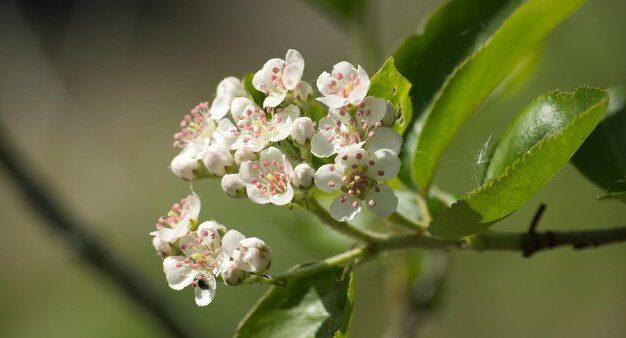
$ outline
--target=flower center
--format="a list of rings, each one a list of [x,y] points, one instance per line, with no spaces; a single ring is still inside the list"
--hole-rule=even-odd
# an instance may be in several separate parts
[[[281,117],[276,117],[278,118],[268,120],[266,114],[260,108],[249,106],[238,118],[237,126],[239,131],[233,129],[231,132],[236,136],[243,135],[242,141],[246,144],[253,140],[266,140],[272,137],[279,131],[275,124],[284,122]]]
[[[210,138],[215,128],[213,121],[208,121],[211,116],[211,112],[209,111],[208,102],[202,102],[192,109],[190,113],[185,115],[183,119],[180,123],[181,130],[174,134],[174,140],[173,145],[174,147],[185,148],[188,144],[204,137]]]
[[[279,163],[275,159],[271,163],[267,161],[260,163],[253,163],[252,167],[257,173],[257,178],[251,178],[249,182],[255,185],[257,189],[263,192],[264,194],[274,196],[282,193],[287,190],[288,180],[284,165]]]

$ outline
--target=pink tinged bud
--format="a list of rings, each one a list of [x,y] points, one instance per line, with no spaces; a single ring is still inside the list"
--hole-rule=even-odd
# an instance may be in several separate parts
[[[300,163],[293,169],[293,173],[291,177],[291,183],[297,188],[310,188],[313,184],[313,179],[315,176],[315,171],[309,164],[305,163]],[[280,174],[282,180],[283,178],[284,174]]]
[[[313,122],[310,118],[306,117],[299,117],[294,120],[291,129],[291,136],[294,141],[299,145],[305,145],[307,141],[311,140],[316,133],[315,126]]]
[[[242,283],[245,278],[246,272],[240,269],[234,261],[227,261],[222,264],[220,270],[220,274],[225,284],[230,285],[238,285]]]

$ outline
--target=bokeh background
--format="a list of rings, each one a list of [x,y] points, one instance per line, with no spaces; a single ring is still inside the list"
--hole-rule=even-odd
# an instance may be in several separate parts
[[[155,255],[148,234],[158,217],[189,191],[189,185],[168,172],[168,164],[177,151],[171,148],[171,138],[182,116],[199,101],[210,100],[221,77],[256,71],[270,57],[282,57],[288,48],[298,49],[306,59],[305,79],[313,82],[319,73],[341,60],[364,62],[352,37],[304,1],[26,1],[0,0],[0,119],[13,143],[54,196],[153,287],[174,307],[190,330],[202,336],[228,337],[266,286],[218,287],[216,301],[206,308],[196,308],[191,290],[173,291],[166,286],[159,257]],[[626,337],[626,244],[581,252],[565,249],[546,252],[525,260],[520,254],[452,252],[445,301],[428,326],[425,337]],[[4,337],[163,337],[167,335],[156,321],[122,293],[116,285],[87,265],[59,240],[23,200],[5,171],[0,169],[0,213],[2,217],[0,299],[0,335]],[[545,42],[536,70],[524,85],[486,103],[463,128],[447,153],[436,182],[445,188],[462,194],[477,186],[480,149],[490,136],[495,141],[514,114],[539,94],[553,89],[572,90],[581,83],[604,87],[626,83],[625,2],[618,0],[595,0],[585,6],[554,31]],[[203,202],[202,218],[213,218],[248,235],[261,237],[272,246],[276,272],[302,261],[323,258],[335,249],[311,245],[303,224],[310,221],[300,211],[254,205],[248,201],[227,199],[215,181],[201,181],[194,185]],[[495,227],[523,232],[541,201],[549,205],[541,229],[588,229],[622,225],[626,219],[624,204],[594,200],[600,192],[571,166],[567,165],[528,205]],[[389,254],[359,269],[356,281],[356,308],[351,331],[352,337],[380,337],[388,323],[389,303],[384,284],[386,267],[398,258]],[[406,35],[417,30],[423,17],[435,8],[439,1],[374,0],[383,49],[387,55]],[[370,76],[378,65],[367,65]]]

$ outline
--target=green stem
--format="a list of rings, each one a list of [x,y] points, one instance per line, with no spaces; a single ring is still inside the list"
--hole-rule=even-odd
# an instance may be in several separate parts
[[[579,249],[626,241],[626,226],[616,228],[586,231],[554,232],[550,231],[538,233],[508,233],[489,231],[462,239],[453,240],[439,238],[421,234],[393,236],[372,242],[362,247],[355,248],[315,263],[297,267],[289,271],[264,277],[267,280],[262,282],[283,285],[292,279],[302,278],[331,267],[337,266],[352,262],[358,258],[364,260],[371,258],[382,252],[396,250],[413,248],[447,250],[458,249],[462,250],[487,251],[503,251],[522,252],[526,258],[537,252],[563,246],[571,246],[575,249]]]
[[[346,222],[341,222],[334,219],[319,203],[315,198],[309,198],[304,208],[317,216],[322,222],[338,232],[350,237],[369,243],[385,240],[387,236],[356,227]]]
[[[410,230],[419,232],[420,233],[426,230],[426,227],[423,226],[419,224],[417,224],[396,212],[395,212],[387,218],[387,221],[391,222],[393,224],[406,228]]]

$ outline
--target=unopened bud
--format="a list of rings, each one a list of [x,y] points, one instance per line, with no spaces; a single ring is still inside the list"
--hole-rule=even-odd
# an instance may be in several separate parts
[[[173,253],[173,248],[171,244],[171,243],[162,240],[158,237],[154,236],[152,242],[154,247],[157,253],[158,253],[163,257],[167,257],[172,255]]]
[[[246,188],[244,184],[240,180],[239,174],[227,174],[222,177],[221,186],[223,190],[228,196],[233,197],[246,197]]]
[[[316,132],[314,123],[312,121],[309,117],[299,117],[293,121],[291,131],[291,135],[294,141],[299,145],[303,145],[314,136]]]
[[[291,182],[295,188],[307,188],[312,187],[315,173],[315,170],[307,163],[301,163],[294,168],[292,177]]]
[[[245,270],[249,270],[250,272],[261,273],[267,270],[271,263],[271,251],[267,245],[262,240],[252,237],[240,241],[241,246],[238,251],[236,247],[234,251],[233,258],[236,263]]]
[[[199,159],[197,155],[198,152],[193,145],[189,145],[175,157],[172,159],[170,166],[171,171],[177,176],[182,178],[186,180],[192,180],[195,176],[195,172],[200,169],[200,164],[198,161]]]
[[[237,264],[233,261],[226,261],[221,264],[220,274],[225,284],[230,285],[238,285],[240,284],[245,280],[246,272],[240,269]]]
[[[313,95],[313,90],[312,86],[308,83],[304,81],[300,81],[296,86],[294,90],[294,94],[297,99],[304,101],[310,96]]]
[[[203,160],[206,167],[209,172],[216,176],[223,176],[226,172],[226,167],[231,166],[234,162],[233,158],[229,151],[228,147],[222,144],[216,143],[209,146]]]
[[[243,162],[256,160],[256,156],[254,152],[249,149],[244,147],[245,148],[240,148],[236,150],[234,158],[236,163],[239,164],[243,163]]]

